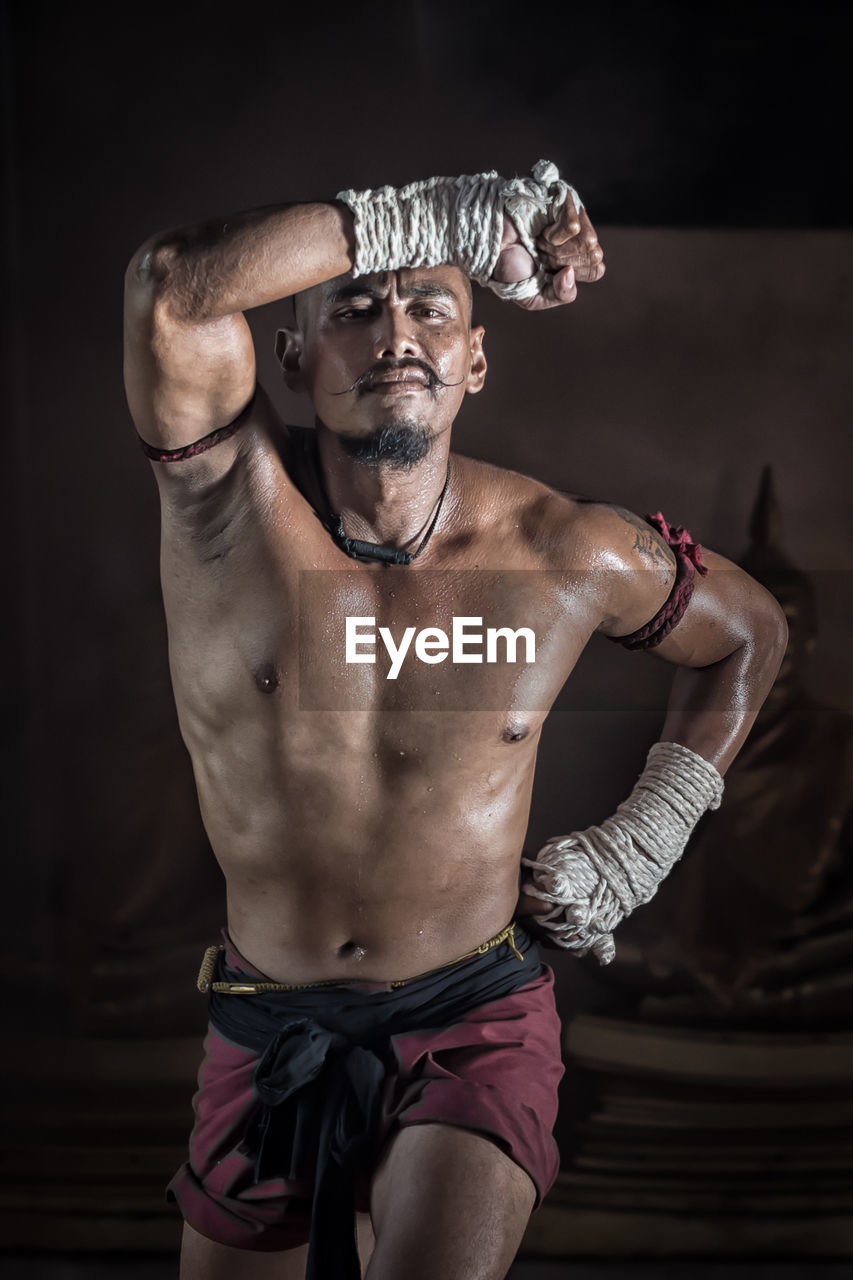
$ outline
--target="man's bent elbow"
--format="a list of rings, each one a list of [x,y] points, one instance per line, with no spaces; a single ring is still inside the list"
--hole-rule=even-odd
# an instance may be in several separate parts
[[[752,651],[755,663],[759,667],[769,689],[775,679],[783,660],[788,644],[788,625],[786,615],[776,599],[768,590],[753,580],[751,607],[747,621],[748,635],[745,642]]]
[[[129,261],[125,274],[125,290],[127,295],[137,291],[148,295],[163,296],[174,291],[178,265],[181,259],[181,247],[177,240],[161,234],[148,239],[138,248]]]

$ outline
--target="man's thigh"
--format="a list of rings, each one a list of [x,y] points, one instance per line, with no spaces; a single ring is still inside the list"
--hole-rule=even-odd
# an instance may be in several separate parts
[[[393,1138],[372,1183],[370,1209],[377,1241],[366,1280],[436,1280],[504,1280],[519,1246],[536,1199],[532,1179],[491,1141],[469,1130],[435,1123],[407,1125]]]
[[[185,1222],[182,1242],[180,1280],[304,1280],[308,1254],[308,1245],[285,1251],[264,1252],[238,1249],[215,1242],[195,1231],[189,1224]],[[367,1266],[373,1250],[374,1238],[369,1216],[360,1212],[357,1216],[359,1253],[363,1270]]]

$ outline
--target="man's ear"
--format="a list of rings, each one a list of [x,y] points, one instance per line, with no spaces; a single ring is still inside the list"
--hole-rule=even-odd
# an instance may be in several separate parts
[[[487,369],[487,363],[483,347],[485,331],[483,326],[475,326],[470,329],[470,344],[471,366],[465,385],[465,389],[468,394],[475,394],[482,390]]]
[[[302,362],[303,346],[301,333],[298,329],[285,327],[277,330],[275,341],[275,353],[283,372],[285,383],[289,390],[296,392],[304,392],[306,388],[302,372]]]

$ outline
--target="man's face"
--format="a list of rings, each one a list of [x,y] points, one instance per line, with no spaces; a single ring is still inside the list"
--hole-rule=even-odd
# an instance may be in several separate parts
[[[358,460],[371,462],[383,457],[399,466],[413,465],[451,425],[466,394],[481,390],[485,374],[482,327],[471,328],[471,294],[467,278],[455,267],[407,269],[352,279],[352,275],[339,276],[299,296],[296,311],[297,328],[279,335],[279,353],[290,388],[309,392],[319,421],[341,439],[342,448]]]

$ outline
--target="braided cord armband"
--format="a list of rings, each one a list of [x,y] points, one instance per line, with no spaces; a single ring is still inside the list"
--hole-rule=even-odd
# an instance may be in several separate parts
[[[408,267],[432,267],[450,263],[506,300],[520,300],[541,293],[554,274],[540,257],[535,242],[545,227],[555,220],[570,193],[578,211],[583,207],[576,191],[561,179],[555,164],[541,159],[533,168],[531,176],[506,179],[494,172],[450,178],[436,177],[397,188],[387,186],[374,190],[344,190],[336,196],[353,212],[356,250],[353,272],[356,276]],[[534,275],[525,280],[504,284],[491,279],[500,253],[504,214],[510,217],[518,230],[520,241],[538,266]]]
[[[521,863],[532,870],[532,882],[524,884],[524,891],[554,905],[548,913],[536,916],[536,923],[547,931],[556,944],[579,955],[594,954],[601,964],[611,963],[615,953],[612,931],[634,908],[650,900],[659,885],[682,855],[692,832],[706,810],[720,807],[724,783],[716,768],[692,750],[675,742],[660,742],[651,747],[644,768],[631,794],[601,826],[550,839],[533,859],[523,858]]]
[[[646,522],[656,529],[676,554],[676,578],[669,596],[657,614],[641,628],[628,635],[606,637],[630,650],[651,648],[661,643],[681,620],[694,593],[696,572],[705,577],[708,571],[702,560],[700,544],[696,543],[686,528],[669,524],[660,512],[645,516]]]
[[[136,439],[144,454],[153,461],[169,463],[188,459],[201,455],[230,437],[247,421],[257,394],[256,390],[247,404],[232,422],[214,430],[194,442],[180,448],[166,449],[151,445],[136,432]]]

